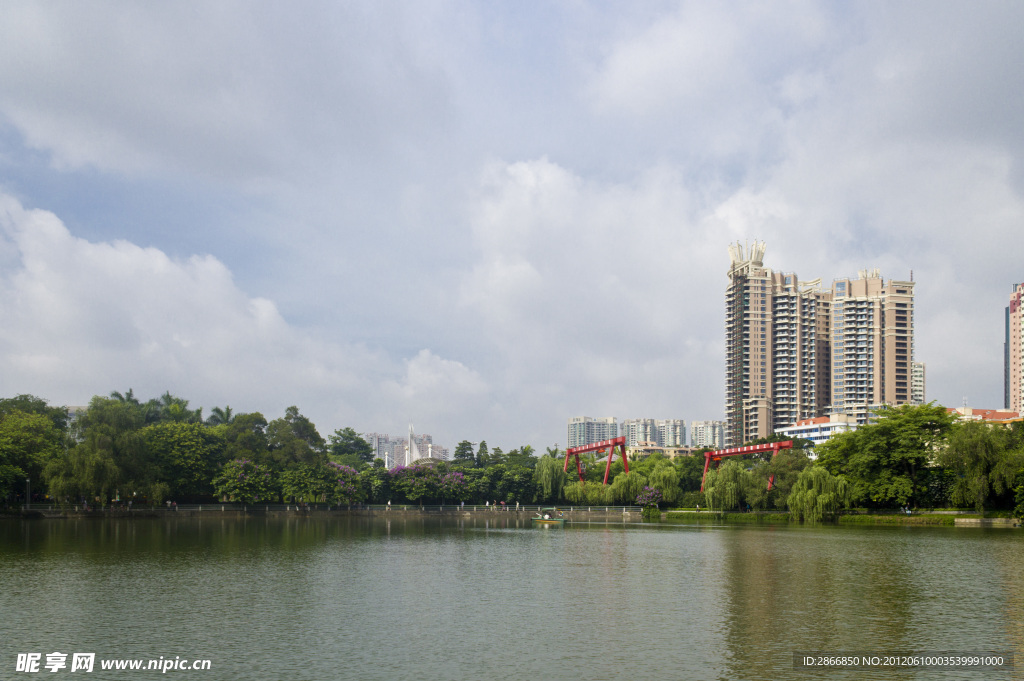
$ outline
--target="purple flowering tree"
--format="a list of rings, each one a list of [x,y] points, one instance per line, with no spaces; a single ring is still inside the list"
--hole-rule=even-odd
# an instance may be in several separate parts
[[[457,471],[451,471],[440,476],[438,484],[438,491],[441,497],[442,505],[446,500],[455,501],[464,501],[469,499],[471,492],[469,484],[465,477],[464,473]]]
[[[662,494],[659,489],[648,486],[644,486],[636,498],[637,505],[647,508],[657,508],[662,500]]]
[[[342,505],[348,505],[360,501],[361,489],[359,482],[359,473],[352,467],[330,461],[326,466],[326,470],[332,482],[327,498],[328,503]]]
[[[391,479],[391,488],[407,500],[413,502],[436,499],[438,494],[439,477],[437,471],[427,466],[414,465],[410,466],[399,466],[388,471]]]

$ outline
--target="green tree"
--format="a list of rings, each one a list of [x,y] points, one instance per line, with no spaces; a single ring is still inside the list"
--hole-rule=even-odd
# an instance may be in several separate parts
[[[496,477],[494,487],[494,491],[498,501],[513,502],[519,501],[524,503],[535,498],[536,490],[533,483],[533,470],[527,467],[510,464],[497,464],[491,467]]]
[[[674,464],[676,467],[679,480],[680,489],[684,492],[695,492],[700,490],[703,479],[703,470],[705,459],[702,451],[691,456],[682,456],[676,457]]]
[[[564,489],[564,495],[567,501],[574,505],[600,506],[613,504],[612,487],[608,485],[604,485],[600,482],[586,481],[581,482],[577,480],[566,485]]]
[[[161,397],[159,401],[159,420],[181,423],[202,423],[202,408],[191,410],[188,408],[189,404],[188,400],[172,395],[168,390]]]
[[[448,471],[440,474],[438,484],[438,492],[440,496],[442,504],[448,501],[459,502],[469,500],[471,493],[471,489],[464,473],[460,471]]]
[[[456,445],[453,456],[453,463],[465,466],[471,466],[475,465],[475,460],[472,443],[467,440],[463,440]]]
[[[360,496],[371,503],[380,504],[387,502],[392,494],[389,475],[382,459],[376,459],[372,466],[362,471],[359,478],[360,490]]]
[[[328,473],[331,484],[328,490],[325,500],[329,503],[337,505],[349,505],[363,500],[362,489],[359,479],[360,475],[355,468],[329,461],[324,467]]]
[[[225,443],[225,459],[251,459],[260,463],[269,463],[269,445],[266,431],[268,423],[264,416],[258,412],[235,415],[230,422],[216,426],[215,430],[219,432]]]
[[[99,500],[101,505],[105,504],[118,484],[120,473],[110,450],[91,443],[89,445],[81,444],[63,453],[49,462],[43,472],[49,494],[63,504],[72,503],[82,500],[91,503],[95,498]]]
[[[59,499],[83,497],[90,500],[98,496],[101,504],[105,504],[115,490],[119,490],[125,481],[136,479],[138,471],[145,471],[145,482],[153,482],[157,478],[155,471],[144,459],[146,452],[138,432],[145,424],[143,411],[132,401],[95,396],[91,401],[88,408],[76,421],[79,443],[47,466],[43,473],[50,495]]]
[[[225,497],[230,501],[235,501],[247,503],[255,503],[259,501],[268,500],[277,494],[277,488],[270,468],[245,459],[236,459],[226,463],[218,476],[214,479],[213,484],[217,495]]]
[[[439,478],[436,471],[431,467],[423,465],[413,465],[411,466],[399,466],[390,470],[391,480],[391,488],[398,494],[406,500],[413,503],[436,499],[439,495],[438,492]]]
[[[780,450],[767,466],[767,472],[772,482],[772,488],[768,501],[777,509],[787,509],[787,499],[801,472],[810,465],[810,460],[804,448],[795,448],[788,450]]]
[[[65,435],[55,424],[55,420],[48,414],[27,412],[16,410],[1,410],[0,415],[0,497],[5,497],[15,489],[16,482],[28,478],[39,481],[43,470],[51,460],[58,458],[65,450]]]
[[[279,471],[299,463],[312,464],[326,462],[325,448],[326,444],[310,420],[301,414],[296,406],[290,406],[283,417],[270,422],[267,427],[267,435],[269,459],[274,469]]]
[[[332,461],[355,468],[372,463],[376,454],[371,444],[364,439],[350,426],[343,429],[339,429],[329,436],[328,455]]]
[[[486,441],[481,441],[478,448],[476,459],[476,464],[478,468],[485,468],[489,463],[489,456],[488,447]]]
[[[314,502],[321,501],[326,494],[328,485],[326,481],[317,475],[317,466],[311,464],[301,463],[281,472],[277,476],[282,498],[286,502]]]
[[[28,394],[21,394],[11,398],[0,399],[0,418],[15,412],[40,415],[49,419],[57,431],[66,432],[68,427],[69,412],[67,407],[51,407],[45,399]]]
[[[632,505],[636,503],[636,498],[648,484],[648,480],[646,476],[633,469],[630,473],[621,473],[616,476],[611,484],[609,493],[613,502],[625,505]]]
[[[543,503],[557,503],[562,497],[563,489],[566,483],[567,477],[563,467],[563,462],[549,456],[543,456],[537,463],[534,469],[534,484],[537,491],[537,500]]]
[[[505,456],[505,463],[511,465],[525,467],[532,470],[537,464],[538,458],[536,457],[534,448],[528,444],[510,452]]]
[[[210,416],[206,420],[206,425],[214,426],[230,424],[234,417],[232,409],[229,405],[223,408],[219,407],[212,407]]]
[[[999,495],[1011,490],[1018,474],[1024,464],[1024,458],[1021,451],[1008,449],[1011,443],[1011,433],[1001,427],[997,430],[990,425],[979,421],[968,421],[954,426],[948,438],[947,444],[939,458],[940,463],[954,474],[951,501],[957,505],[973,505],[978,512],[983,512],[993,495]]]
[[[852,432],[839,434],[817,447],[818,462],[833,475],[844,475],[852,486],[853,501],[869,500],[881,506],[899,506],[916,502],[928,494],[928,468],[930,459],[935,455],[952,424],[952,418],[943,407],[931,404],[914,406],[883,407],[876,411],[877,421]]]
[[[705,484],[705,497],[710,508],[716,511],[728,509],[735,509],[739,510],[744,499],[744,490],[750,486],[748,479],[750,475],[740,462],[731,460],[722,464],[719,468],[709,470]]]
[[[225,447],[223,438],[213,429],[198,423],[168,421],[144,427],[140,432],[148,459],[156,465],[158,473],[158,482],[166,484],[170,498],[193,498],[207,496],[213,494],[212,479],[225,462],[223,455]],[[150,496],[159,496],[146,488],[145,493]],[[155,498],[155,502],[159,503],[163,499]]]
[[[837,516],[841,509],[850,507],[852,490],[843,476],[832,476],[823,466],[809,466],[800,473],[786,501],[791,513],[795,518],[816,522]]]

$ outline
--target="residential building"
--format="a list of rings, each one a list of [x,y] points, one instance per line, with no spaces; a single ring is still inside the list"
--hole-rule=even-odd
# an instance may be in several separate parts
[[[690,428],[690,446],[695,449],[706,448],[720,449],[724,447],[724,421],[704,420],[702,421],[691,421]]]
[[[621,424],[619,430],[622,436],[626,438],[626,447],[635,447],[642,443],[656,443],[658,438],[656,424],[654,419],[648,419],[638,418],[636,419],[625,419]]]
[[[795,274],[778,272],[764,266],[765,243],[755,241],[752,246],[730,245],[729,282],[726,291],[726,316],[725,447],[738,446],[806,420],[834,413],[851,414],[859,425],[868,422],[871,410],[883,404],[898,405],[912,402],[912,366],[914,359],[914,281],[883,280],[878,270],[862,270],[856,279],[836,279],[829,290],[823,290],[820,279],[801,282]],[[924,364],[919,365],[919,399],[924,400]]]
[[[677,448],[686,446],[686,430],[685,421],[681,419],[668,419],[664,420],[655,420],[655,427],[657,435],[656,440],[661,447],[668,448]]]
[[[833,282],[831,311],[832,343],[832,411],[855,415],[859,424],[867,423],[871,410],[883,404],[898,406],[911,402],[911,365],[914,355],[914,281],[882,280],[878,269],[861,271],[857,279],[838,279]]]
[[[800,419],[824,414],[829,398],[828,341],[831,292],[821,290],[821,280],[802,281],[793,273],[775,272],[762,264],[766,244],[755,241],[752,247],[736,244],[729,247],[731,261],[726,297],[726,394],[725,447],[736,446],[767,435]]]
[[[619,437],[617,421],[615,417],[593,418],[584,416],[582,417],[572,417],[568,419],[568,432],[567,447],[573,447],[591,444],[602,441]]]
[[[856,430],[859,426],[854,415],[840,413],[834,413],[828,416],[816,417],[799,421],[792,425],[776,431],[780,434],[790,438],[801,438],[811,441],[813,447],[839,433]]]
[[[911,362],[911,391],[910,400],[911,404],[918,405],[926,404],[927,400],[926,395],[925,363],[921,362]]]
[[[429,458],[447,461],[449,457],[449,449],[433,443],[431,435],[427,434],[413,435],[414,448],[410,454],[409,439],[404,437],[392,437],[388,434],[374,433],[365,433],[361,435],[371,446],[376,457],[384,460],[386,468],[390,469],[402,465],[410,465],[416,460],[423,458]]]
[[[1024,283],[1014,285],[1009,304],[1005,310],[1004,371],[1004,408],[1019,412],[1024,411]]]

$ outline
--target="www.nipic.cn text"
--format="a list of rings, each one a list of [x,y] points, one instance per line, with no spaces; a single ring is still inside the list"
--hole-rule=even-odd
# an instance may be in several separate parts
[[[143,659],[101,659],[97,661],[95,653],[70,653],[55,652],[51,653],[18,653],[14,671],[27,673],[69,671],[74,672],[91,672],[97,668],[103,670],[131,670],[169,672],[167,671],[207,670],[211,669],[211,661],[183,659],[178,655],[173,658]]]

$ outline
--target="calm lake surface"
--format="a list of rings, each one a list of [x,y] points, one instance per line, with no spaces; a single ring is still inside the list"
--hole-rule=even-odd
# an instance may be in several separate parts
[[[482,516],[470,519],[335,517],[0,521],[0,679],[81,677],[70,669],[71,652],[96,653],[96,668],[86,679],[154,678],[275,680],[378,679],[628,679],[632,681],[684,679],[1024,679],[1024,534],[1017,530],[939,528],[752,526],[598,523],[532,528],[528,520]],[[1014,670],[793,669],[793,653],[809,651],[866,654],[997,651],[1016,654]],[[210,659],[209,671],[101,671],[99,659]],[[15,673],[17,654],[67,652],[69,668],[32,675]]]

